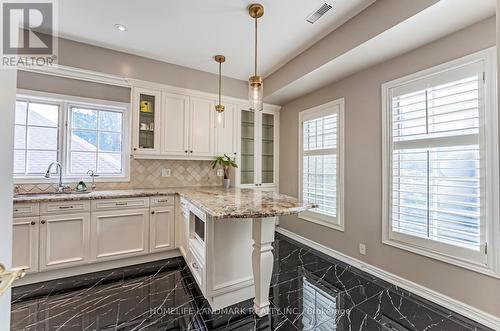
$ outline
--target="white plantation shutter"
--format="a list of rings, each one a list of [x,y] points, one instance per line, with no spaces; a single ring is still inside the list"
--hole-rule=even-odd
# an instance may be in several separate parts
[[[340,225],[339,212],[339,166],[341,146],[340,132],[341,128],[340,123],[341,109],[341,105],[336,104],[334,105],[328,105],[317,110],[305,111],[301,116],[301,163],[302,174],[301,183],[301,192],[302,199],[306,202],[318,204],[319,207],[302,215],[315,214],[320,220]]]
[[[476,62],[413,81],[390,90],[390,107],[391,171],[389,212],[390,222],[390,238],[454,255],[460,258],[484,263],[486,238],[485,191],[486,177],[484,150],[484,115],[485,97],[483,76],[484,70],[484,62]]]

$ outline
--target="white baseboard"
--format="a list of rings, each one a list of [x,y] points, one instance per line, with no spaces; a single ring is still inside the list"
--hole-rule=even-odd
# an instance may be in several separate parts
[[[57,269],[34,273],[29,273],[24,277],[14,282],[13,287],[21,286],[41,282],[80,275],[85,274],[107,270],[145,263],[182,256],[178,249],[174,249],[174,250],[126,258],[88,264],[79,266]]]
[[[336,259],[353,266],[381,279],[411,292],[421,297],[444,307],[473,320],[495,330],[500,331],[500,317],[495,316],[466,304],[450,297],[396,275],[364,262],[337,251],[285,229],[278,226],[275,231],[301,243]]]

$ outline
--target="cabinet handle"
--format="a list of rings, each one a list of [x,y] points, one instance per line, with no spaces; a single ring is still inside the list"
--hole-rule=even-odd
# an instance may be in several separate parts
[[[157,203],[166,203],[169,201],[166,199],[162,200],[157,200]]]
[[[74,207],[72,206],[60,206],[57,208],[62,209],[70,209]]]
[[[32,222],[29,224],[34,225],[37,223],[35,221],[30,221]]]
[[[192,265],[194,269],[198,270],[199,268],[198,264],[195,262],[193,262]]]
[[[126,201],[125,203],[115,203],[116,206],[127,206],[127,205]]]
[[[155,213],[155,211],[151,211],[151,214],[154,215]]]
[[[42,219],[41,224],[45,224],[46,222],[47,221],[43,220]]]

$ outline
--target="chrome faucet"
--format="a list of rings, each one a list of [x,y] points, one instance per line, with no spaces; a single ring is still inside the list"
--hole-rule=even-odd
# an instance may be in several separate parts
[[[62,165],[58,162],[52,162],[49,166],[46,172],[44,177],[46,178],[50,178],[50,174],[52,166],[56,164],[57,170],[58,168],[59,180],[57,189],[57,193],[64,193],[65,188],[66,189],[70,187],[62,184]]]
[[[95,179],[95,177],[99,177],[100,176],[93,171],[94,170],[90,170],[86,173],[92,178],[92,181],[91,188],[93,192],[96,188]]]

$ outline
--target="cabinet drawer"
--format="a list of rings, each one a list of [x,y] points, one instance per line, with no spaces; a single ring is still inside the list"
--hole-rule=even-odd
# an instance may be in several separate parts
[[[174,195],[170,195],[168,196],[164,196],[150,197],[150,205],[151,207],[164,206],[169,206],[174,205],[175,197]]]
[[[20,217],[38,216],[39,214],[39,204],[37,203],[15,203],[13,209],[13,215],[15,218]]]
[[[198,256],[191,251],[190,252],[190,257],[189,266],[192,273],[199,287],[203,294],[205,294],[205,264],[197,257]]]
[[[65,213],[77,213],[86,212],[90,211],[90,201],[81,200],[83,201],[72,201],[56,202],[52,202],[42,203],[40,206],[40,215],[49,215]]]
[[[96,200],[92,201],[92,211],[96,211],[117,209],[148,208],[149,206],[149,198],[138,198],[116,199],[108,199]]]

